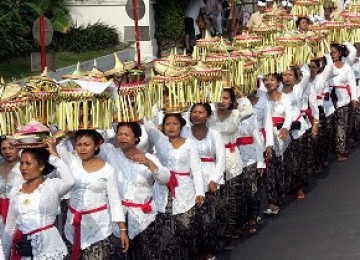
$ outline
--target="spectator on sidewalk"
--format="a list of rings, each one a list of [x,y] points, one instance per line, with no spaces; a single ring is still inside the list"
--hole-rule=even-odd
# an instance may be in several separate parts
[[[251,15],[250,19],[247,24],[246,26],[248,30],[251,30],[252,27],[257,27],[261,25],[263,21],[263,17],[265,12],[266,7],[266,3],[262,1],[258,1],[257,4],[257,11]]]
[[[205,4],[204,0],[191,0],[188,5],[185,12],[185,42],[186,52],[191,55],[193,47],[195,44],[196,37],[200,34],[200,30],[198,25],[197,25],[196,21],[198,18],[200,13],[203,13],[206,5]]]

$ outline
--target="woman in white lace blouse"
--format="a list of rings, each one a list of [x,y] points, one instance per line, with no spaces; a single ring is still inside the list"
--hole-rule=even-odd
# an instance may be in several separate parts
[[[111,253],[113,249],[109,237],[112,233],[112,224],[116,222],[119,226],[121,238],[119,242],[124,251],[127,251],[129,243],[123,210],[119,198],[117,181],[115,170],[107,163],[95,156],[99,151],[100,142],[102,139],[99,133],[94,130],[80,130],[76,132],[75,141],[75,146],[78,157],[69,152],[62,142],[57,147],[57,152],[61,157],[69,166],[71,172],[75,179],[75,183],[71,191],[69,206],[65,227],[65,236],[72,245],[72,254],[71,259],[76,260],[81,256],[81,259],[110,259]]]
[[[195,219],[195,205],[201,206],[204,202],[204,184],[203,175],[201,167],[201,161],[195,144],[190,138],[186,139],[180,136],[181,129],[186,123],[179,112],[175,114],[165,114],[163,121],[163,125],[164,133],[159,130],[152,122],[146,121],[144,125],[149,136],[149,140],[154,143],[156,152],[162,164],[170,170],[171,175],[169,183],[169,189],[162,187],[158,187],[157,191],[164,200],[159,202],[158,206],[161,212],[158,217],[158,226],[161,227],[160,234],[161,243],[160,254],[160,259],[196,259],[196,240],[195,233],[197,226]]]
[[[68,254],[66,246],[54,224],[56,216],[58,212],[60,197],[69,191],[74,184],[74,180],[67,166],[61,159],[57,157],[56,151],[50,140],[47,142],[49,147],[47,152],[45,148],[33,149],[24,149],[21,154],[20,169],[23,176],[26,182],[13,188],[10,195],[11,201],[7,221],[2,238],[3,250],[7,259],[11,254],[11,259],[17,259],[29,257],[34,257],[31,259],[52,259],[56,260],[61,259]],[[55,167],[60,178],[45,178],[46,175],[53,171]]]
[[[132,259],[159,259],[159,249],[160,245],[158,236],[155,229],[155,219],[157,214],[153,192],[153,187],[155,183],[166,186],[170,177],[170,173],[168,169],[164,168],[156,157],[152,154],[143,152],[138,146],[143,134],[141,126],[135,122],[122,122],[117,125],[117,140],[120,148],[115,148],[112,144],[106,143],[101,146],[101,151],[98,156],[102,158],[110,164],[116,169],[119,187],[119,192],[127,219],[128,231],[131,244],[129,255]],[[115,244],[116,249],[112,257],[119,260],[122,256],[122,251],[118,248],[116,239]],[[112,242],[115,237],[119,237],[119,228],[114,224]]]
[[[19,151],[12,143],[13,139],[9,138],[0,138],[0,154],[5,159],[0,162],[0,213],[1,219],[0,223],[1,229],[0,235],[2,232],[2,230],[6,222],[6,218],[8,210],[9,204],[9,195],[11,190],[14,186],[22,184],[24,181],[20,171],[19,154],[18,156]]]

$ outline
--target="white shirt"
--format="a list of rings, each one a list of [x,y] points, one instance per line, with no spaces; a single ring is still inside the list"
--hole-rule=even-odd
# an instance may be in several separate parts
[[[74,180],[66,164],[60,159],[54,156],[50,156],[49,162],[56,167],[58,173],[61,178],[48,178],[33,192],[28,194],[21,191],[22,185],[15,186],[11,192],[11,201],[7,221],[2,239],[4,252],[7,257],[9,256],[13,238],[16,229],[20,229],[25,234],[48,225],[54,224],[56,216],[59,212],[60,197],[69,191],[74,184]],[[56,227],[48,229],[30,236],[33,248],[33,252],[35,259],[62,259],[67,253],[66,246],[61,237]]]
[[[237,133],[238,137],[252,137],[254,141],[252,144],[243,145],[239,145],[242,163],[244,168],[253,164],[257,162],[257,168],[266,168],[264,161],[263,151],[264,152],[263,146],[263,142],[260,136],[260,131],[258,126],[257,119],[254,113],[252,116],[240,122]]]
[[[175,189],[175,197],[173,201],[173,210],[172,214],[174,215],[183,213],[191,209],[195,204],[195,200],[196,196],[205,196],[203,174],[201,167],[201,162],[196,145],[190,138],[186,139],[184,144],[177,148],[173,148],[167,136],[160,132],[154,124],[149,121],[145,121],[144,125],[149,137],[149,140],[154,143],[158,158],[165,167],[172,171],[184,173],[190,172],[189,176],[176,175],[179,184]],[[160,203],[156,206],[164,213],[167,200],[168,189],[162,188],[160,186],[160,191],[158,190],[162,195],[157,199]],[[159,201],[163,198],[163,202]]]
[[[18,161],[14,166],[9,172],[7,176],[7,179],[4,179],[1,175],[0,178],[0,198],[9,198],[10,192],[13,187],[16,186],[23,184],[25,182],[20,171],[20,164]]]
[[[200,11],[200,10],[206,6],[203,0],[191,0],[186,9],[185,13],[185,17],[189,17],[193,19],[193,23],[195,31],[195,35],[201,34],[200,33],[200,31],[196,21],[199,15]]]
[[[357,101],[358,97],[356,89],[356,85],[355,74],[353,70],[348,63],[344,63],[342,67],[338,68],[334,66],[333,68],[335,76],[329,79],[330,92],[331,92],[333,88],[332,86],[343,86],[350,85],[351,99],[346,89],[344,88],[335,88],[335,92],[338,100],[336,103],[337,108],[345,106],[349,104],[351,100],[353,100]]]
[[[218,131],[223,139],[225,145],[230,144],[236,145],[237,132],[239,123],[247,117],[251,116],[252,112],[252,106],[250,101],[245,97],[238,99],[238,105],[237,109],[233,109],[230,115],[226,118],[224,120],[220,120],[217,116],[216,110],[214,111],[208,122],[208,126]],[[226,162],[225,166],[226,172],[226,180],[232,179],[242,173],[242,164],[240,154],[238,149],[233,150],[232,152],[231,148],[226,148],[225,152],[226,154]]]
[[[280,99],[274,102],[268,99],[268,106],[267,110],[269,115],[267,118],[267,125],[271,124],[273,129],[272,134],[273,132],[273,138],[269,141],[273,141],[273,144],[269,143],[270,146],[273,146],[276,156],[281,156],[284,152],[288,146],[290,142],[290,136],[283,140],[279,138],[280,129],[278,130],[276,125],[273,125],[272,121],[272,117],[284,117],[284,122],[282,128],[290,129],[293,119],[291,104],[288,96],[282,93]]]
[[[145,204],[151,199],[152,212],[145,213],[139,208],[123,206],[125,214],[127,217],[127,223],[129,238],[132,239],[147,228],[155,219],[156,215],[156,207],[154,199],[153,190],[154,181],[161,185],[165,185],[168,183],[170,176],[169,170],[161,165],[158,159],[153,154],[146,153],[145,156],[152,161],[158,168],[157,172],[152,173],[149,168],[141,164],[136,163],[126,158],[121,149],[107,143],[102,145],[99,156],[108,162],[117,171],[118,189],[121,200],[138,204]],[[120,238],[120,234],[118,225],[113,225],[113,234]]]
[[[253,112],[256,116],[257,122],[257,124],[260,130],[265,128],[265,136],[266,142],[264,142],[264,137],[262,132],[260,136],[262,141],[264,151],[266,147],[271,146],[273,145],[273,141],[272,124],[267,124],[265,123],[272,121],[267,121],[268,116],[269,116],[267,108],[267,93],[262,91],[257,91],[261,94],[257,94],[259,98],[255,105],[253,105]]]
[[[301,111],[303,95],[309,83],[310,77],[310,72],[308,66],[305,64],[301,69],[302,74],[302,78],[300,82],[294,85],[292,91],[288,93],[284,93],[288,96],[291,103],[291,107],[293,119],[293,121],[299,121],[300,123],[300,129],[298,130],[291,130],[290,134],[291,134],[294,139],[297,139],[301,137],[309,127],[309,125],[304,118]],[[278,91],[282,91],[283,88],[284,87],[280,86]]]
[[[356,57],[354,64],[353,63],[352,68],[354,72],[356,80],[357,86],[357,94],[359,98],[360,94],[360,58],[358,57]]]
[[[212,158],[216,160],[213,162],[201,162],[201,166],[203,174],[204,180],[204,190],[208,192],[208,184],[212,181],[218,184],[224,184],[225,160],[225,146],[220,134],[216,130],[209,128],[206,136],[204,139],[200,140],[194,137],[192,131],[190,127],[184,127],[182,131],[182,135],[186,138],[191,138],[195,144],[199,152],[200,158]]]
[[[81,249],[84,249],[97,242],[107,238],[112,232],[112,222],[125,222],[125,218],[119,196],[116,174],[114,169],[107,163],[99,170],[92,172],[88,172],[83,168],[81,159],[68,152],[61,142],[57,147],[57,152],[68,165],[75,179],[75,183],[71,191],[70,202],[70,206],[79,212],[98,208],[104,205],[109,205],[108,209],[82,216],[81,229]],[[65,227],[65,235],[68,240],[73,243],[74,228],[72,224],[73,222],[73,214],[69,209],[67,216]]]

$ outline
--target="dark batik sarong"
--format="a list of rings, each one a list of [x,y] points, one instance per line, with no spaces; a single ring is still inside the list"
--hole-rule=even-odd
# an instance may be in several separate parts
[[[346,155],[348,151],[348,142],[350,131],[350,110],[349,106],[345,106],[343,107],[338,108],[335,110],[334,119],[334,127],[335,135],[334,133],[335,143],[335,152],[338,154],[344,154]]]

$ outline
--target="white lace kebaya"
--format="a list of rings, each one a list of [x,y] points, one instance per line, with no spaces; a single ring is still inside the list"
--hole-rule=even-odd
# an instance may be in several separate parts
[[[191,138],[196,145],[198,150],[201,161],[201,166],[204,177],[204,190],[208,192],[208,186],[211,181],[219,185],[224,184],[225,160],[225,147],[220,134],[216,130],[209,128],[205,139],[199,140],[193,136],[191,128],[185,126],[183,129],[181,134],[186,138]]]
[[[168,169],[162,166],[158,159],[153,155],[145,152],[145,156],[153,162],[158,168],[153,174],[148,167],[130,160],[125,156],[120,148],[115,148],[112,144],[106,143],[101,145],[100,152],[98,156],[109,163],[115,169],[116,169],[118,181],[118,188],[121,200],[131,204],[143,205],[143,207],[135,207],[123,205],[124,212],[127,217],[127,222],[129,238],[132,239],[137,235],[142,232],[154,221],[157,214],[153,192],[153,186],[155,182],[159,185],[166,187],[170,177],[170,173]],[[119,229],[117,225],[113,225],[113,234],[119,237],[120,235]]]
[[[59,155],[68,165],[75,179],[75,183],[71,191],[70,201],[69,206],[77,211],[81,212],[99,208],[107,204],[108,208],[94,213],[82,215],[81,228],[81,249],[84,249],[99,241],[104,240],[112,234],[112,223],[125,222],[125,219],[118,192],[117,178],[114,169],[106,162],[104,167],[94,172],[88,172],[83,168],[81,159],[68,152],[64,145],[61,143],[56,146]],[[65,234],[67,239],[72,243],[74,242],[74,229],[73,222],[74,214],[69,210],[67,214],[67,218],[65,226]]]
[[[176,174],[178,185],[175,189],[175,196],[173,202],[173,215],[184,213],[192,208],[195,204],[196,196],[205,196],[203,174],[201,168],[201,162],[196,145],[191,139],[186,139],[184,144],[177,148],[173,148],[167,136],[166,136],[155,126],[153,122],[145,121],[144,125],[149,137],[149,140],[154,143],[158,158],[164,166],[174,173],[187,173],[185,174]],[[157,206],[161,212],[165,212],[165,207],[167,203],[168,192],[169,192],[167,188],[159,187],[156,191],[159,195]],[[160,201],[161,198],[164,201]]]
[[[13,239],[16,230],[19,229],[25,234],[35,230],[55,223],[55,219],[59,212],[60,197],[68,192],[72,187],[74,183],[74,179],[71,174],[66,164],[60,159],[51,155],[48,161],[57,168],[58,175],[62,178],[48,178],[33,192],[28,194],[21,191],[22,185],[17,186],[13,188],[10,195],[11,201],[6,226],[2,237],[2,241],[4,253],[8,260]],[[56,260],[61,259],[67,254],[67,247],[55,226],[30,236],[33,251],[34,259],[52,259]]]

